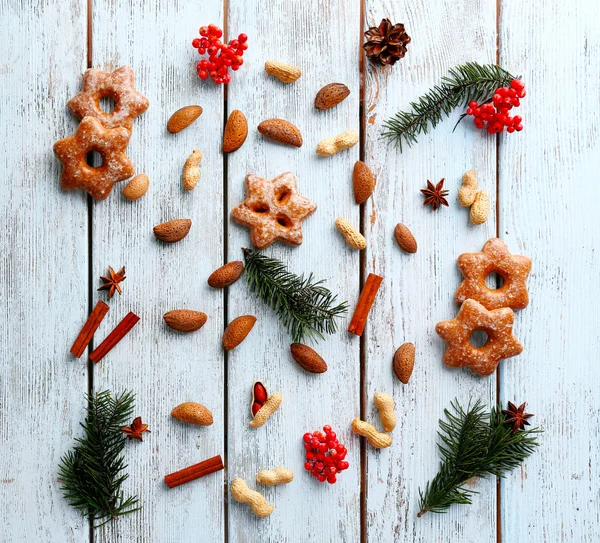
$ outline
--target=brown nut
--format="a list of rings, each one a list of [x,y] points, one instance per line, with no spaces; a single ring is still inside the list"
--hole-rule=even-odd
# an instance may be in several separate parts
[[[232,261],[217,269],[209,276],[208,281],[209,286],[216,288],[223,288],[236,282],[241,276],[244,270],[244,264],[240,261]]]
[[[222,339],[222,343],[225,350],[228,351],[233,349],[242,343],[253,327],[256,321],[256,317],[249,315],[245,315],[236,318],[228,325],[224,332]]]
[[[213,425],[213,415],[204,405],[194,402],[186,402],[179,405],[171,411],[171,416],[183,422],[205,426]]]
[[[413,372],[415,360],[415,346],[411,343],[405,343],[399,347],[394,355],[393,362],[393,370],[395,375],[403,384],[407,384]]]
[[[314,105],[317,110],[325,110],[333,107],[342,102],[350,93],[350,91],[347,86],[341,83],[332,83],[325,86],[319,90],[315,98]]]
[[[412,233],[408,228],[408,227],[401,223],[398,223],[395,228],[395,238],[397,242],[399,247],[406,252],[411,253],[417,253],[417,243]]]
[[[264,136],[272,140],[280,143],[297,147],[301,147],[303,142],[301,133],[298,128],[291,123],[283,119],[273,118],[261,122],[258,127],[258,131]]]
[[[268,74],[272,75],[284,83],[290,83],[296,81],[301,75],[301,70],[295,66],[277,61],[265,61],[265,70]]]
[[[309,346],[298,343],[293,343],[290,347],[291,354],[295,361],[305,370],[312,373],[323,373],[327,371],[327,364],[319,354]]]
[[[178,133],[189,126],[199,118],[203,111],[201,107],[196,105],[184,107],[176,111],[170,118],[167,125],[167,128],[170,133]]]
[[[170,312],[164,313],[163,318],[168,327],[181,332],[192,332],[200,329],[207,322],[207,316],[205,313],[198,311],[183,309],[168,311]]]
[[[153,230],[156,238],[166,243],[174,243],[179,241],[186,237],[190,230],[192,223],[191,219],[175,219],[155,226]]]
[[[353,186],[355,201],[358,204],[362,204],[366,202],[373,192],[376,184],[376,178],[368,166],[363,161],[356,161],[353,172]]]
[[[145,174],[138,174],[131,179],[123,189],[122,193],[125,198],[129,200],[136,200],[142,197],[148,191],[149,185],[149,177]]]
[[[222,149],[223,153],[229,153],[238,150],[246,140],[248,132],[248,125],[245,115],[238,109],[232,111],[227,121],[224,132]]]

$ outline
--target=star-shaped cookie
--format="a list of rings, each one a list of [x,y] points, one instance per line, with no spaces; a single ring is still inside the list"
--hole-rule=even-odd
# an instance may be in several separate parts
[[[514,312],[508,308],[489,310],[475,300],[468,299],[462,305],[456,318],[438,323],[435,330],[448,345],[443,360],[446,365],[452,367],[468,366],[479,375],[486,376],[493,373],[501,360],[518,355],[524,348],[513,334]],[[482,347],[474,347],[470,341],[471,334],[477,330],[483,330],[489,338]]]
[[[63,171],[61,175],[61,184],[64,189],[69,190],[82,189],[86,191],[97,200],[104,200],[110,193],[114,183],[125,180],[133,175],[134,167],[125,152],[130,138],[130,132],[124,127],[110,129],[104,128],[100,122],[94,117],[85,117],[79,125],[75,134],[56,142],[54,146],[54,152],[63,164]],[[88,165],[86,158],[90,151],[96,151],[102,156],[102,164],[96,168]]]
[[[514,309],[522,309],[527,306],[529,300],[526,284],[526,280],[530,272],[532,263],[528,257],[517,255],[512,255],[503,241],[498,238],[492,238],[486,242],[481,253],[464,253],[458,257],[457,264],[464,277],[457,289],[455,295],[456,302],[461,303],[468,299],[474,299],[489,309],[496,309],[506,307]],[[501,276],[504,282],[499,289],[491,289],[486,285],[485,280],[488,275],[494,272]]]
[[[244,202],[232,210],[231,215],[234,221],[250,228],[251,243],[259,250],[267,247],[277,240],[293,245],[300,245],[302,241],[302,221],[316,210],[316,204],[299,194],[297,188],[296,178],[292,173],[287,172],[270,181],[251,174],[246,177],[246,198]]]
[[[148,108],[149,102],[147,98],[134,89],[134,73],[132,68],[128,66],[123,66],[110,73],[97,69],[88,69],[83,76],[83,90],[69,100],[67,104],[72,113],[81,119],[87,116],[96,117],[107,129],[122,126],[131,131],[133,124],[133,120]],[[113,111],[108,113],[103,111],[100,106],[100,99],[110,96],[116,103]]]

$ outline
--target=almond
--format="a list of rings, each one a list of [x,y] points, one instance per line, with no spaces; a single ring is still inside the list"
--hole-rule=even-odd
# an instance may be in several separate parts
[[[167,243],[172,243],[177,242],[186,237],[190,230],[192,223],[191,219],[176,219],[158,225],[154,227],[154,233],[157,239]]]
[[[223,334],[222,343],[225,350],[228,351],[233,349],[242,343],[253,327],[256,321],[256,317],[249,315],[245,315],[236,318],[228,325]]]
[[[178,310],[173,310],[168,312],[163,315],[166,324],[173,329],[182,332],[192,332],[200,329],[207,322],[207,316],[205,313],[192,310],[180,309]]]
[[[138,174],[131,179],[123,189],[122,193],[125,198],[129,200],[136,200],[142,197],[148,191],[149,185],[149,177],[145,174]]]
[[[405,251],[409,253],[417,253],[417,244],[416,240],[411,232],[408,227],[401,223],[398,223],[395,228],[395,233],[394,231],[395,238],[400,248]]]
[[[315,98],[314,104],[316,109],[321,110],[325,110],[333,107],[342,102],[350,93],[350,91],[347,86],[341,83],[331,83],[319,90]]]
[[[248,132],[248,125],[245,115],[238,109],[232,111],[227,121],[224,132],[223,143],[222,149],[223,153],[228,153],[236,151],[242,146],[246,139]]]
[[[302,136],[298,128],[291,123],[283,119],[273,118],[264,121],[258,125],[258,131],[264,136],[280,143],[297,147],[301,147],[303,142],[302,140]]]
[[[167,128],[170,133],[178,133],[189,126],[200,117],[203,111],[201,107],[196,105],[184,107],[178,110],[172,115],[168,121]]]
[[[244,270],[244,266],[242,261],[234,261],[228,263],[214,271],[208,278],[208,285],[214,288],[223,288],[236,282],[241,276]]]
[[[319,354],[309,346],[299,343],[295,343],[290,346],[292,356],[297,363],[305,370],[312,373],[323,373],[327,371],[327,364]]]
[[[284,83],[290,83],[296,81],[301,75],[301,70],[295,66],[277,61],[267,61],[265,64],[265,71],[270,75],[272,75]]]
[[[213,425],[213,415],[204,405],[194,402],[186,402],[179,405],[171,411],[171,416],[183,422],[205,426]]]
[[[357,204],[361,204],[367,201],[367,200],[371,195],[375,187],[376,179],[369,167],[363,161],[356,161],[353,172],[353,187],[355,200]]]
[[[393,362],[393,370],[395,375],[402,383],[407,384],[413,371],[415,359],[415,348],[413,343],[405,343],[399,347],[394,355]]]

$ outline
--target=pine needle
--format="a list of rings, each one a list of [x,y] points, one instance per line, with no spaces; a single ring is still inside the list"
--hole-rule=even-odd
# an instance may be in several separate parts
[[[290,273],[284,264],[278,260],[249,249],[243,249],[245,260],[245,274],[249,288],[276,313],[284,327],[291,333],[293,342],[302,342],[306,338],[314,342],[324,338],[324,333],[331,334],[337,330],[337,319],[347,312],[347,301],[334,306],[336,297],[323,285],[323,281],[314,281],[312,273],[307,278]]]
[[[475,62],[470,62],[455,67],[449,71],[449,75],[443,77],[442,82],[434,87],[415,102],[411,102],[411,111],[399,111],[395,116],[385,121],[382,136],[389,140],[402,151],[403,144],[410,146],[417,142],[417,135],[428,133],[429,127],[433,128],[459,106],[465,107],[472,101],[480,102],[490,100],[495,90],[500,87],[509,85],[515,77],[499,66],[490,64],[482,65]]]

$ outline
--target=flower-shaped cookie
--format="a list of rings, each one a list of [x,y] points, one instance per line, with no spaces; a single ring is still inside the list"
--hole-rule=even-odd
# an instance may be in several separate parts
[[[532,264],[530,259],[524,256],[511,254],[503,241],[498,238],[492,238],[486,242],[481,253],[464,253],[458,257],[457,264],[464,277],[455,294],[456,302],[461,303],[468,299],[473,299],[490,309],[508,308],[517,309],[525,308],[529,301],[526,283]],[[485,280],[488,275],[494,272],[501,276],[504,282],[500,289],[491,289],[486,285]]]
[[[524,348],[513,334],[512,330],[514,319],[514,312],[508,308],[489,310],[475,300],[469,299],[463,303],[456,318],[438,323],[436,327],[436,331],[448,345],[443,360],[446,365],[452,367],[468,366],[479,375],[486,376],[493,373],[501,360],[520,354]],[[478,347],[473,346],[470,341],[471,334],[477,330],[482,330],[487,334],[488,338],[484,346]]]
[[[125,152],[130,138],[130,132],[125,128],[121,127],[110,129],[104,128],[100,122],[94,117],[85,117],[78,126],[76,133],[55,143],[54,148],[55,153],[64,166],[61,176],[61,184],[64,189],[69,190],[82,189],[86,191],[97,200],[104,200],[110,193],[114,183],[124,180],[132,176],[134,172],[134,167]],[[88,165],[86,158],[90,151],[96,151],[102,156],[102,164],[96,168]]]
[[[250,228],[251,243],[259,250],[269,246],[276,240],[280,240],[291,245],[300,245],[302,241],[302,221],[314,212],[317,205],[298,193],[296,178],[292,173],[287,172],[270,181],[251,174],[246,177],[246,200],[241,204],[232,210],[231,215],[234,221]]]
[[[95,117],[107,128],[124,127],[131,131],[133,124],[133,120],[148,108],[149,102],[147,98],[134,89],[134,73],[132,67],[124,66],[110,73],[97,69],[88,69],[83,76],[83,90],[69,100],[67,104],[71,112],[81,119],[87,116]],[[110,96],[116,103],[113,111],[108,113],[103,111],[100,106],[100,99]]]

